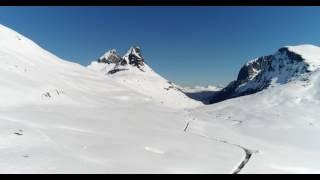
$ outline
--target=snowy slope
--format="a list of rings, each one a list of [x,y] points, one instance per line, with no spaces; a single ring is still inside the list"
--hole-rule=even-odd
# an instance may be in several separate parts
[[[316,69],[309,73],[301,76],[297,79],[280,86],[276,86],[255,94],[236,98],[228,100],[208,106],[195,109],[191,113],[195,120],[191,121],[189,127],[190,134],[196,134],[212,138],[215,138],[238,144],[254,152],[248,163],[241,172],[244,173],[319,173],[320,171],[318,159],[320,158],[320,145],[316,142],[320,135],[319,107],[320,103],[320,70]]]
[[[309,71],[314,71],[314,70],[319,68],[320,66],[320,56],[319,58],[320,51],[320,47],[319,47],[312,45],[301,45],[297,46],[287,46],[288,50],[297,54],[301,55],[304,60],[305,63],[309,65],[308,66]]]
[[[241,160],[243,156],[243,151],[236,147],[223,143],[188,134],[184,132],[188,114],[182,107],[194,107],[197,103],[187,100],[184,95],[176,92],[166,94],[167,90],[159,91],[168,85],[166,81],[145,66],[146,73],[142,75],[139,70],[130,70],[120,74],[113,74],[119,77],[107,76],[103,73],[65,61],[44,50],[27,38],[8,28],[0,26],[0,169],[0,173],[136,173],[140,172],[149,173],[206,173],[210,172],[231,173]],[[136,78],[144,82],[136,83]],[[122,82],[124,79],[129,83]],[[171,105],[173,101],[177,102]]]

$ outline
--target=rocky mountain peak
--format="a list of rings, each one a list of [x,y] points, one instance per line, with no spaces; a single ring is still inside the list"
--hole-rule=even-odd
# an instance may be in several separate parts
[[[99,58],[98,61],[99,63],[103,63],[112,64],[112,63],[116,64],[120,63],[122,59],[121,58],[117,53],[118,52],[114,49],[110,49],[112,50],[107,51],[104,55]]]
[[[138,67],[138,68],[144,65],[144,59],[142,55],[140,47],[136,46],[132,46],[123,57],[122,59],[126,61],[126,63],[134,66]]]
[[[144,71],[144,59],[142,55],[140,47],[136,46],[132,46],[125,54],[125,55],[121,57],[114,48],[108,51],[96,61],[100,64],[103,63],[107,65],[108,72],[109,74],[113,74],[117,72],[127,70],[132,67],[137,68],[142,71]]]
[[[243,66],[240,70],[239,74],[238,75],[237,81],[246,81],[255,79],[258,75],[266,73],[270,73],[276,76],[283,73],[288,73],[288,71],[294,70],[292,69],[293,67],[296,71],[293,73],[299,73],[299,74],[307,72],[307,71],[309,64],[304,62],[304,60],[301,55],[291,51],[286,47],[284,47],[279,49],[276,53],[272,55],[264,56],[258,58],[250,61]],[[270,76],[271,79],[274,76]],[[278,73],[273,73],[276,72]],[[295,74],[290,74],[293,75]]]
[[[219,102],[227,99],[255,93],[263,90],[268,88],[273,85],[279,85],[287,83],[292,80],[297,78],[304,74],[309,73],[316,69],[320,67],[320,59],[317,58],[320,57],[320,48],[315,46],[307,45],[303,45],[299,46],[289,46],[280,48],[278,51],[271,55],[263,56],[250,61],[243,66],[240,70],[238,75],[237,80],[233,81],[226,87],[219,92],[212,98],[212,103]]]

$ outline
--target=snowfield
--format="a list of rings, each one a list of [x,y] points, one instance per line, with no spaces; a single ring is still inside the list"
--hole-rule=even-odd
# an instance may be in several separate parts
[[[316,140],[320,137],[320,122],[318,117],[320,117],[319,107],[320,103],[320,69],[317,69],[310,73],[302,75],[298,78],[286,84],[268,88],[268,89],[249,96],[241,97],[224,101],[220,103],[194,109],[191,114],[194,118],[189,124],[189,132],[210,138],[222,139],[232,143],[241,145],[254,152],[250,161],[240,173],[320,173],[320,167],[317,161],[320,157],[319,151],[320,147]]]
[[[108,74],[110,64],[94,62],[88,67],[65,61],[45,50],[24,36],[0,24],[0,173],[320,173],[320,145],[316,142],[320,134],[319,108],[320,90],[320,72],[318,66],[317,54],[307,55],[302,47],[296,50],[304,57],[313,60],[312,72],[286,84],[275,86],[255,94],[228,100],[211,105],[205,105],[188,97],[177,85],[164,79],[146,64],[141,69],[128,64],[124,66],[126,70],[112,74]],[[124,57],[127,62],[129,57],[128,52]]]
[[[233,169],[242,158],[242,151],[229,145],[211,141],[197,136],[186,134],[183,130],[188,117],[183,108],[197,107],[200,103],[190,99],[181,92],[173,90],[165,90],[169,83],[156,74],[148,73],[142,74],[138,72],[125,72],[118,77],[107,76],[101,72],[62,60],[39,47],[25,37],[1,25],[0,30],[0,87],[0,173],[189,173],[193,172],[198,173],[231,173]],[[139,79],[147,82],[135,82]]]

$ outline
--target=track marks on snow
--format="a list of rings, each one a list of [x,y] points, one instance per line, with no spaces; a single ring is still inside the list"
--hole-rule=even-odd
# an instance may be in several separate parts
[[[19,130],[19,131],[14,133],[15,135],[22,136],[23,134],[23,130]]]
[[[250,150],[240,146],[237,146],[241,148],[242,148],[245,153],[246,154],[244,158],[241,162],[237,167],[235,170],[233,170],[232,174],[239,174],[241,171],[246,165],[248,163],[254,152]]]
[[[253,154],[260,152],[256,150],[251,150],[238,144],[231,143],[225,140],[217,139],[219,138],[214,138],[200,134],[197,134],[192,132],[188,132],[188,128],[190,127],[190,120],[186,125],[184,129],[184,132],[190,134],[198,136],[214,141],[226,144],[242,149],[242,150],[245,154],[244,158],[243,159],[239,164],[233,171],[232,169],[232,174],[239,174],[245,167],[251,158],[252,158]]]

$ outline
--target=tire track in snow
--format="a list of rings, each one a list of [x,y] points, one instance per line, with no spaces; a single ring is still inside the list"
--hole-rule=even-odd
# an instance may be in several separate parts
[[[232,174],[239,174],[241,171],[246,165],[248,163],[254,152],[248,149],[244,148],[240,146],[237,146],[243,149],[246,154],[245,157],[238,166],[235,170],[233,170]]]
[[[244,158],[239,164],[232,172],[232,174],[239,174],[249,161],[252,157],[253,154],[259,152],[256,150],[254,151],[237,144],[231,143],[225,140],[223,140],[206,136],[204,135],[192,133],[189,133],[190,134],[198,136],[211,140],[226,144],[239,148],[243,150],[245,154]],[[190,120],[186,125],[183,132],[188,133],[188,129],[190,125]]]

